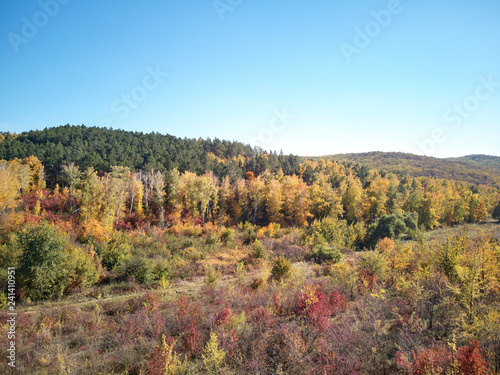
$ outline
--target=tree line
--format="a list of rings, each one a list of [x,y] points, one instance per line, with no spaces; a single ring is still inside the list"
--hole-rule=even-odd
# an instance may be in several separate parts
[[[61,184],[48,191],[44,186],[45,167],[34,155],[26,158],[0,162],[0,181],[3,185],[0,200],[0,211],[4,217],[18,207],[25,208],[26,195],[30,193],[33,212],[50,211],[66,212],[77,217],[80,223],[95,232],[97,226],[106,232],[126,226],[155,225],[167,227],[189,220],[203,224],[210,222],[215,225],[228,226],[246,222],[261,226],[277,223],[285,227],[305,227],[327,218],[334,219],[343,234],[342,246],[368,246],[385,237],[398,238],[404,235],[414,235],[419,229],[431,229],[438,226],[480,222],[490,216],[498,218],[500,195],[496,188],[482,185],[469,185],[463,182],[423,177],[401,178],[392,174],[382,174],[374,170],[365,171],[327,160],[307,161],[299,165],[297,174],[285,175],[281,169],[274,173],[267,169],[258,175],[248,170],[244,176],[233,179],[227,175],[219,178],[212,170],[199,174],[174,168],[165,172],[161,170],[134,170],[126,166],[112,166],[109,172],[96,171],[92,166],[82,169],[73,162],[62,165],[57,177]]]

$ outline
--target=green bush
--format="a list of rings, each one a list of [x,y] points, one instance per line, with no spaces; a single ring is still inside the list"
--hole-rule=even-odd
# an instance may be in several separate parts
[[[399,239],[404,234],[414,235],[418,228],[418,215],[415,211],[411,213],[399,214],[395,213],[388,215],[382,215],[376,222],[371,224],[369,230],[371,234],[367,245],[372,248],[374,247],[379,240],[384,238]]]
[[[155,281],[160,280],[164,278],[168,280],[172,274],[170,265],[169,264],[166,260],[161,259],[161,260],[156,261],[153,268],[153,278]]]
[[[102,265],[107,269],[112,270],[117,268],[121,266],[130,258],[131,254],[131,246],[125,234],[117,232],[113,235],[113,240],[108,244],[99,249],[98,252],[100,256]]]
[[[256,239],[256,235],[255,226],[249,222],[247,221],[244,223],[239,222],[238,227],[241,231],[243,238],[243,243],[246,244],[252,243]]]
[[[266,249],[262,242],[256,239],[252,245],[253,251],[253,256],[257,259],[266,259],[268,258],[268,254]]]
[[[275,280],[279,281],[290,276],[291,271],[292,267],[290,261],[283,256],[279,256],[276,260],[271,272],[272,276]]]
[[[221,232],[221,236],[220,238],[222,243],[227,246],[228,242],[234,239],[235,237],[235,231],[231,228],[224,228]]]
[[[333,246],[317,245],[314,249],[311,256],[316,262],[321,263],[330,261],[334,263],[338,263],[342,259],[342,255],[340,251],[337,247]]]
[[[34,300],[54,298],[61,297],[69,287],[89,286],[98,281],[99,275],[99,270],[93,257],[80,248],[71,246],[67,235],[53,225],[43,223],[38,225],[31,226],[17,233],[17,245],[22,253],[20,265],[18,272],[20,285],[26,292],[26,296]]]
[[[218,284],[220,280],[222,275],[220,271],[217,268],[213,267],[207,267],[205,271],[206,275],[206,282],[208,286],[212,287],[216,287]]]
[[[383,278],[385,274],[386,268],[386,261],[383,254],[378,251],[368,251],[364,252],[359,260],[359,267],[373,276],[377,275],[379,278]]]
[[[145,258],[134,257],[129,259],[126,264],[125,273],[128,277],[133,277],[142,284],[146,284],[152,282],[155,277],[154,266],[155,266],[152,260]]]
[[[208,234],[205,239],[205,244],[208,246],[213,246],[217,244],[218,240],[219,240],[218,235],[216,232],[212,232]]]

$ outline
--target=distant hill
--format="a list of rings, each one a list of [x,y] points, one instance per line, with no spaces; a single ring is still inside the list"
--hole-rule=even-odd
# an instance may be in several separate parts
[[[452,158],[447,158],[446,160],[466,163],[477,166],[487,167],[494,168],[500,171],[500,157],[496,156],[484,155],[467,155],[467,156]]]
[[[401,176],[424,176],[464,181],[473,184],[481,184],[488,185],[500,188],[500,157],[481,155],[472,155],[459,158],[442,159],[411,154],[395,152],[370,152],[366,153],[340,154],[324,156],[317,158],[308,158],[313,160],[324,158],[341,162],[358,163],[363,165],[368,168],[397,174]]]

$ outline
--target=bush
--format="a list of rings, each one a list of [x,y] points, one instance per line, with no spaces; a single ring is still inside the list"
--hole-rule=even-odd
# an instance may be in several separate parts
[[[168,262],[162,259],[157,261],[156,261],[153,268],[153,276],[154,280],[156,280],[169,279],[171,275],[171,270],[170,266]]]
[[[338,263],[342,259],[342,255],[340,251],[337,247],[333,246],[333,247],[322,245],[316,245],[311,256],[316,262],[321,263],[330,261],[334,263]]]
[[[359,265],[362,270],[366,271],[369,275],[374,276],[378,276],[379,278],[383,277],[386,269],[386,262],[384,258],[383,254],[377,251],[368,251],[363,253],[363,254],[359,260]]]
[[[418,215],[415,211],[411,213],[399,214],[394,213],[389,215],[382,215],[377,222],[373,223],[370,227],[371,234],[368,246],[373,247],[379,240],[384,238],[399,239],[404,234],[414,235],[418,228]]]
[[[288,260],[283,256],[279,256],[276,260],[271,272],[272,276],[275,280],[279,281],[290,276],[292,266],[289,260]]]
[[[20,284],[25,290],[27,296],[34,300],[54,298],[61,297],[69,287],[88,286],[96,282],[99,277],[99,271],[91,254],[86,253],[80,247],[72,247],[66,235],[53,225],[43,223],[39,225],[29,227],[17,234],[17,243],[22,254],[21,264],[18,272]]]
[[[229,228],[226,228],[221,231],[221,236],[220,238],[222,243],[227,246],[228,242],[234,239],[235,237],[235,232],[233,229]]]
[[[268,254],[266,249],[264,245],[259,240],[255,240],[253,244],[252,243],[253,252],[253,256],[257,259],[266,259],[268,258]]]
[[[208,286],[212,287],[216,287],[218,284],[220,280],[222,275],[220,271],[214,267],[207,267],[205,271],[206,273],[206,282]]]
[[[113,236],[113,240],[107,245],[102,247],[98,252],[101,258],[101,262],[103,266],[107,269],[112,270],[117,268],[122,265],[130,258],[131,254],[131,246],[125,234],[117,232]]]
[[[126,265],[125,274],[130,277],[134,277],[136,280],[142,284],[147,284],[154,280],[155,275],[154,272],[154,264],[150,259],[134,257],[129,260]]]
[[[208,234],[205,239],[205,244],[208,246],[213,246],[217,244],[218,240],[218,236],[216,232],[212,232]]]
[[[252,242],[256,239],[256,234],[254,225],[247,221],[247,222],[243,223],[239,222],[238,227],[241,231],[243,236],[243,242],[244,244],[248,244]]]

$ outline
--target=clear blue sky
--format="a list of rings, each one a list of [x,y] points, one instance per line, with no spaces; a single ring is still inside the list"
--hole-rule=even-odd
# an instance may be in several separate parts
[[[0,3],[0,131],[18,132],[65,124],[106,125],[127,130],[167,133],[182,137],[215,137],[259,145],[264,148],[302,155],[313,155],[374,151],[402,151],[444,157],[478,153],[500,155],[500,1],[415,0],[367,1],[339,0],[241,0],[142,0],[99,1],[91,0],[56,0],[26,1],[5,0]]]

